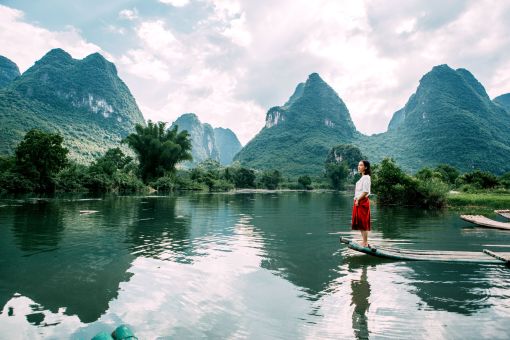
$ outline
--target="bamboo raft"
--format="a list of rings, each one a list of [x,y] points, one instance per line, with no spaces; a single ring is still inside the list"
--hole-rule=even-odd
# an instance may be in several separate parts
[[[510,210],[495,210],[494,212],[508,219],[510,219]]]
[[[484,216],[478,215],[460,215],[460,218],[466,221],[476,224],[476,225],[488,228],[498,229],[505,230],[510,230],[510,223],[508,222],[502,222],[493,220]]]
[[[489,250],[485,250],[481,252],[444,251],[418,250],[410,250],[377,246],[363,247],[359,243],[341,236],[340,241],[345,244],[351,249],[376,257],[398,260],[411,261],[425,261],[444,262],[467,263],[492,264],[510,264],[510,257],[508,253],[495,253]]]

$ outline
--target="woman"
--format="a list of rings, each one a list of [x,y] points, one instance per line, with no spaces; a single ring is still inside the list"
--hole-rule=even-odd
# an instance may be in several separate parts
[[[371,229],[370,218],[370,205],[369,198],[371,186],[371,174],[370,163],[366,160],[361,160],[358,165],[358,172],[363,176],[356,182],[354,201],[352,216],[352,230],[361,230],[362,240],[361,246],[365,247],[369,247],[368,240],[368,233]]]

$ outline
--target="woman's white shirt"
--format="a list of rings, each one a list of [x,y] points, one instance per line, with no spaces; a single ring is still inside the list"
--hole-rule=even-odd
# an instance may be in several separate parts
[[[363,192],[367,192],[368,193],[367,198],[370,194],[371,184],[371,179],[369,175],[363,175],[356,183],[355,190],[355,194],[354,198],[359,198]]]

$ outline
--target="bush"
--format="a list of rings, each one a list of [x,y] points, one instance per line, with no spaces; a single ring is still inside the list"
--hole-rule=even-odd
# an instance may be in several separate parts
[[[301,187],[307,190],[311,190],[312,189],[311,185],[312,181],[310,177],[306,175],[305,176],[301,176],[298,178],[298,182]]]
[[[477,189],[485,189],[494,188],[499,185],[498,178],[494,175],[488,172],[477,170],[471,172],[463,174],[457,178],[456,182],[456,186],[459,187],[467,184]]]
[[[437,208],[444,206],[446,202],[446,195],[448,191],[448,185],[433,174],[434,172],[429,169],[423,169],[419,173],[420,177],[418,178],[407,175],[396,165],[392,159],[384,159],[376,169],[373,184],[373,190],[377,195],[378,200],[380,204],[385,205],[399,204],[400,205],[412,205],[430,208],[434,207]]]
[[[32,181],[15,172],[7,171],[0,174],[0,192],[18,193],[33,192],[36,188],[35,184]]]
[[[440,208],[445,206],[446,202],[447,194],[449,190],[448,185],[439,179],[435,178],[430,179],[432,180],[422,181],[418,181],[418,190],[419,196],[417,200],[420,206],[427,208]]]
[[[85,183],[87,176],[87,167],[76,163],[71,163],[59,172],[55,178],[56,187],[57,191],[68,192],[77,192],[86,191]]]
[[[508,189],[510,189],[510,172],[507,172],[499,178],[499,183],[504,187]]]
[[[269,171],[265,171],[262,175],[260,182],[261,186],[270,190],[274,190],[277,189],[282,178],[280,172],[276,170],[271,170]]]
[[[132,173],[126,173],[121,171],[117,171],[113,177],[113,182],[114,190],[118,192],[127,193],[131,193],[143,191],[146,188],[142,181],[138,178]]]

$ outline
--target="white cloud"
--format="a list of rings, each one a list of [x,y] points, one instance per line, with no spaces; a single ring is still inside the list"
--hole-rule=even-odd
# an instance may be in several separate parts
[[[188,0],[159,0],[159,2],[164,4],[171,5],[175,7],[182,7],[187,5],[191,2]]]
[[[0,55],[4,55],[16,63],[22,73],[31,66],[51,49],[56,48],[61,48],[68,52],[75,58],[81,59],[94,52],[100,52],[104,55],[109,56],[96,45],[85,41],[81,36],[79,31],[72,27],[68,27],[65,31],[50,31],[41,27],[29,24],[24,22],[23,12],[4,6],[0,5]]]
[[[125,9],[120,11],[119,14],[119,18],[127,20],[134,20],[138,19],[139,15],[138,14],[138,10],[135,8],[131,9]]]

